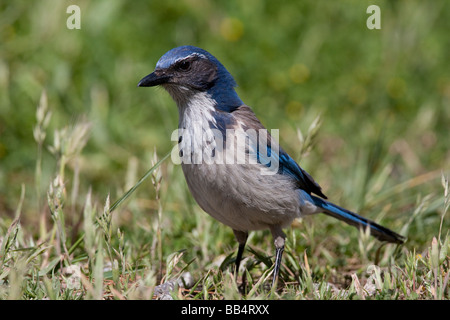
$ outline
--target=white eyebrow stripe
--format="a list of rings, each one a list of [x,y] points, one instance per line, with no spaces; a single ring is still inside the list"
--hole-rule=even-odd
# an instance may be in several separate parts
[[[176,59],[174,62],[175,63],[179,63],[177,62],[182,61],[194,56],[198,56],[198,57],[206,59],[207,57],[203,54],[197,53],[193,53],[189,55],[181,58]]]

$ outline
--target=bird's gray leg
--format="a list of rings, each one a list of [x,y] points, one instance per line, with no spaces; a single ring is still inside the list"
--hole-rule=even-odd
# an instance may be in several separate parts
[[[235,237],[239,244],[238,251],[235,262],[235,266],[236,276],[237,276],[239,269],[240,264],[245,246],[248,237],[248,233],[246,232],[241,231],[233,230]]]
[[[280,268],[282,259],[282,255],[284,250],[285,240],[286,236],[282,230],[280,226],[275,226],[270,228],[274,239],[274,242],[276,250],[275,264],[274,269],[272,287],[274,287],[278,278]]]

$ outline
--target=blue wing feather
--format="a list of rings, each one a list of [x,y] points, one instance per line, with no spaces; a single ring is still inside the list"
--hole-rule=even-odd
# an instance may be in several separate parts
[[[302,189],[309,193],[314,193],[326,199],[328,198],[322,193],[320,185],[304,170],[299,166],[295,160],[293,160],[280,146],[278,153],[272,151],[271,147],[268,143],[267,148],[267,153],[262,155],[259,149],[258,151],[257,158],[258,162],[268,166],[270,165],[270,161],[279,161],[279,165],[278,174],[288,175],[296,180],[298,186]]]
[[[271,161],[278,161],[278,174],[287,175],[294,179],[298,187],[308,193],[313,193],[323,198],[327,199],[327,197],[322,193],[320,185],[304,170],[278,145],[273,148],[279,152],[272,152],[272,143],[275,143],[267,130],[267,149],[263,153],[259,148],[257,141],[252,142],[258,147],[249,149],[249,153],[256,153],[257,162],[269,167],[271,166]],[[221,109],[216,111],[215,116],[218,128],[224,131],[229,128],[234,129],[240,125],[242,130],[253,129],[259,135],[259,130],[266,130],[265,128],[257,118],[249,106],[243,105],[230,112],[225,112]]]

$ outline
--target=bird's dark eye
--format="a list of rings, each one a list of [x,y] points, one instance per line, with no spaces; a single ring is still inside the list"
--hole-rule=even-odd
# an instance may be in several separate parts
[[[191,67],[191,62],[186,60],[185,61],[181,61],[178,65],[178,69],[184,71],[188,71]]]

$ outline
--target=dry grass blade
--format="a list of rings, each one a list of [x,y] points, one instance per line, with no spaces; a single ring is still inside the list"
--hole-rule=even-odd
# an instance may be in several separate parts
[[[110,212],[111,212],[116,209],[119,205],[129,197],[130,197],[135,190],[150,176],[152,175],[153,171],[155,171],[171,154],[172,153],[168,153],[151,168],[150,168],[138,182],[123,195],[117,200],[114,203],[110,208]]]

